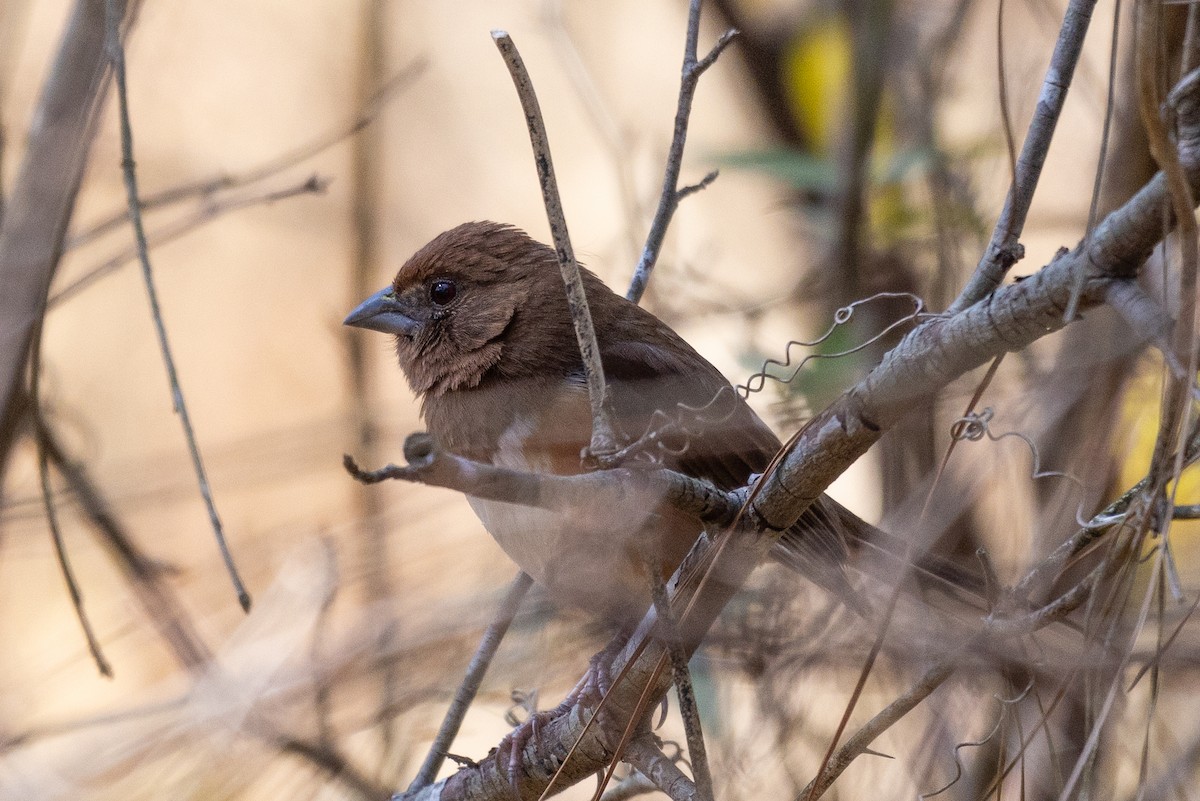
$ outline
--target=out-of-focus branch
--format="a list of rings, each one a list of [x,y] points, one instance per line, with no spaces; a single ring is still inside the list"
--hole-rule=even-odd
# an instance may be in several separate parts
[[[1123,568],[1127,562],[1116,555],[1123,552],[1118,548],[1069,589],[1040,608],[1020,614],[993,613],[985,619],[981,628],[966,642],[938,660],[907,690],[896,698],[861,727],[832,755],[823,769],[797,798],[804,799],[819,798],[856,758],[864,754],[875,739],[920,703],[952,676],[963,655],[981,646],[990,645],[994,648],[1003,641],[1035,632],[1063,619],[1087,600],[1097,586]],[[1049,565],[1060,566],[1068,554],[1077,553],[1081,542],[1094,540],[1103,524],[1099,521],[1117,514],[1118,504],[1093,519],[1093,528],[1084,528],[1053,555],[1032,569],[1013,592],[998,605],[1004,610],[1024,601],[1020,588],[1036,581]],[[1114,526],[1128,534],[1130,530],[1121,527],[1122,517],[1112,517],[1107,528]],[[1118,505],[1122,513],[1128,510],[1128,503]]]
[[[1044,79],[1040,97],[1016,166],[1016,174],[990,241],[973,275],[948,311],[954,313],[963,311],[983,298],[1000,285],[1009,268],[1024,255],[1019,241],[1041,172],[1081,51],[1096,0],[1071,0],[1066,11],[1050,64]]]
[[[1168,131],[1159,93],[1160,57],[1162,35],[1159,24],[1162,10],[1157,3],[1140,1],[1135,8],[1135,52],[1138,105],[1150,152],[1165,177],[1169,195],[1163,209],[1170,208],[1179,228],[1178,245],[1180,254],[1176,292],[1179,309],[1171,344],[1175,359],[1185,360],[1185,367],[1168,376],[1162,398],[1159,429],[1151,462],[1152,491],[1158,493],[1171,478],[1177,478],[1182,466],[1181,435],[1191,416],[1188,399],[1194,385],[1197,366],[1195,331],[1198,254],[1198,231],[1194,213],[1195,197],[1177,149]]]
[[[146,556],[133,541],[85,468],[69,457],[54,430],[45,419],[38,417],[36,433],[50,462],[63,478],[101,542],[125,576],[142,609],[182,667],[196,674],[207,667],[211,654],[195,628],[187,612],[165,579],[167,571],[163,565]]]
[[[417,58],[399,70],[376,89],[352,118],[289,151],[242,172],[218,174],[143,196],[141,202],[142,212],[159,209],[190,200],[208,198],[219,193],[254,185],[273,178],[357,134],[373,123],[388,102],[417,79],[427,66],[424,58]],[[123,208],[71,237],[67,243],[67,249],[81,246],[127,223],[129,210]]]
[[[16,412],[34,330],[43,313],[50,283],[57,266],[95,127],[96,111],[105,93],[108,61],[104,46],[106,0],[77,0],[33,115],[26,151],[7,202],[0,228],[0,335],[0,477],[22,416]],[[121,1],[116,9],[124,14],[127,5]]]
[[[101,675],[109,678],[113,677],[113,670],[100,645],[98,638],[87,614],[82,590],[72,567],[60,524],[54,497],[51,489],[47,438],[42,434],[45,430],[40,399],[42,326],[40,324],[35,332],[30,358],[31,362],[29,400],[28,409],[34,421],[38,472],[44,512],[61,573],[92,659]]]
[[[214,199],[192,213],[148,234],[149,247],[154,248],[178,239],[231,213],[250,207],[272,203],[305,194],[322,194],[328,186],[328,179],[314,174],[299,184],[261,193],[256,192],[237,197],[223,197]],[[88,270],[82,275],[50,296],[46,304],[49,309],[91,287],[95,283],[139,258],[136,242],[103,262]]]
[[[284,752],[294,754],[302,758],[307,762],[323,770],[334,779],[344,785],[364,801],[376,801],[385,797],[387,790],[364,774],[349,761],[344,754],[331,745],[289,735],[279,735],[275,737],[275,744]]]
[[[508,629],[515,617],[521,602],[532,585],[532,580],[528,574],[519,572],[497,610],[493,621],[487,628],[472,658],[465,675],[423,763],[410,787],[410,791],[419,789],[433,782],[482,683],[485,674]]]
[[[1088,241],[1056,258],[1040,271],[1015,284],[1006,285],[964,311],[930,320],[907,334],[874,371],[811,422],[773,473],[749,510],[753,527],[782,531],[793,523],[845,466],[853,462],[914,406],[926,403],[951,380],[1001,354],[1020,350],[1068,324],[1062,317],[1079,274],[1083,276],[1080,308],[1085,310],[1105,302],[1110,286],[1131,279],[1163,234],[1161,210],[1169,199],[1165,176],[1160,172],[1126,204],[1107,216]],[[1195,71],[1182,80],[1172,95],[1177,115],[1179,156],[1193,186],[1200,180],[1200,71]]]

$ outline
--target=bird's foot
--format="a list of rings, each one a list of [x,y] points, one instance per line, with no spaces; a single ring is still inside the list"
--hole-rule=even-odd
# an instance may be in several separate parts
[[[523,765],[528,747],[533,744],[533,761],[543,764],[551,773],[561,765],[560,757],[546,753],[541,740],[541,735],[547,724],[581,704],[587,708],[596,709],[611,687],[610,664],[613,657],[618,650],[611,647],[592,657],[589,668],[585,676],[557,706],[548,710],[536,711],[536,694],[514,694],[514,698],[529,711],[529,717],[518,725],[504,737],[498,747],[498,758],[505,766],[508,782],[516,798],[521,798],[520,785],[525,772]]]

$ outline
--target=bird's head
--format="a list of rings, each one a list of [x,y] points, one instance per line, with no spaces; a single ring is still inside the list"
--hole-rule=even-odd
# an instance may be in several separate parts
[[[523,363],[543,357],[539,339],[549,348],[562,339],[562,321],[570,324],[554,251],[513,227],[490,222],[469,222],[445,232],[417,251],[398,272],[392,284],[363,301],[345,320],[344,324],[395,335],[399,362],[414,392],[428,396],[478,385],[487,373],[502,362],[506,372],[519,369]]]

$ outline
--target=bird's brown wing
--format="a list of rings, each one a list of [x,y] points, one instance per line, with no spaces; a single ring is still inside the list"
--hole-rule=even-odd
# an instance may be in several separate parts
[[[711,482],[726,491],[745,485],[753,474],[764,471],[782,443],[711,364],[694,352],[689,346],[665,348],[645,340],[634,342],[601,343],[601,352],[617,418],[628,436],[635,439],[651,431],[664,431],[661,457],[665,466]],[[843,598],[853,597],[844,569],[848,551],[846,543],[865,523],[832,499],[823,495],[799,520],[782,535],[773,555],[781,562],[803,573]]]

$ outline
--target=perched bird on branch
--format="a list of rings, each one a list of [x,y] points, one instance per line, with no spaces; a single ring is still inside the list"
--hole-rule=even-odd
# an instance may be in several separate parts
[[[581,454],[591,441],[592,417],[584,371],[555,251],[515,228],[491,222],[471,222],[446,231],[418,250],[398,272],[392,284],[367,299],[346,318],[345,324],[395,335],[398,360],[412,390],[422,399],[422,416],[439,448],[479,462],[531,472],[567,475],[582,472]],[[781,442],[712,365],[653,314],[609,290],[595,274],[580,269],[611,399],[614,429],[625,442],[629,462],[649,461],[707,481],[724,490],[740,487],[767,468]],[[676,567],[701,531],[699,523],[654,497],[634,497],[610,515],[571,514],[467,496],[474,510],[505,552],[557,600],[621,622],[637,619],[650,603],[643,551],[649,547],[667,573]],[[845,534],[868,526],[825,495],[781,539],[774,555],[848,600],[850,589],[841,565],[846,554]]]

